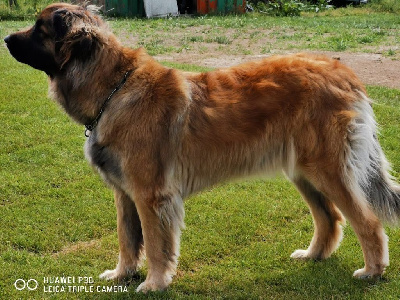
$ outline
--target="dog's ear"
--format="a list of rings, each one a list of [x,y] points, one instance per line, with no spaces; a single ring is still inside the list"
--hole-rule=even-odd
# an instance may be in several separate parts
[[[55,52],[60,64],[60,68],[62,69],[70,62],[74,60],[84,61],[88,59],[94,50],[96,40],[96,31],[95,29],[97,25],[92,17],[87,14],[85,10],[71,11],[63,10],[59,10],[54,13],[53,20],[53,24],[55,35]]]
[[[67,12],[66,10],[59,10],[55,12],[53,18],[53,26],[55,33],[55,37],[56,41],[58,41],[64,37],[67,33],[68,31],[68,27],[67,25],[65,16]]]

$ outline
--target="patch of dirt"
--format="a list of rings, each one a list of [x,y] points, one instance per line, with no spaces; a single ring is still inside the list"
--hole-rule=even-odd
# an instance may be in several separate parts
[[[57,257],[61,255],[66,255],[72,253],[74,253],[88,249],[99,248],[100,246],[100,241],[98,240],[92,240],[88,241],[81,241],[64,247],[59,251],[52,254],[52,257]]]
[[[392,88],[400,89],[400,60],[393,60],[380,54],[370,53],[327,52],[312,52],[310,53],[322,54],[340,60],[340,62],[352,68],[364,84],[384,86]],[[204,53],[206,54],[192,53],[174,53],[176,54],[160,55],[154,57],[160,61],[166,61],[203,66],[213,68],[223,68],[235,65],[248,61],[261,59],[273,55],[274,53],[263,55],[236,55],[216,54]]]
[[[160,53],[154,57],[159,60],[217,68],[229,67],[247,61],[261,59],[276,54],[284,54],[300,52],[309,52],[322,54],[339,59],[344,64],[352,68],[364,83],[370,85],[378,85],[400,89],[400,48],[396,40],[398,34],[397,30],[385,29],[380,45],[373,44],[359,44],[363,50],[359,53],[349,51],[358,51],[353,47],[349,47],[346,52],[314,51],[303,50],[320,48],[329,49],[336,49],[330,37],[333,33],[323,33],[323,37],[314,37],[315,31],[304,31],[288,26],[275,27],[272,23],[254,27],[246,25],[233,28],[214,21],[192,26],[182,23],[182,27],[167,27],[168,31],[161,27],[149,28],[144,31],[133,32],[127,31],[123,28],[117,28],[117,34],[121,37],[122,43],[129,47],[134,45],[141,46],[147,49],[149,53]],[[391,53],[392,57],[386,57],[383,53]]]

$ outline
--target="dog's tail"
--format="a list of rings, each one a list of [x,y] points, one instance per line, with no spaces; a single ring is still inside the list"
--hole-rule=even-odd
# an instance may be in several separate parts
[[[354,108],[356,115],[350,123],[348,127],[345,174],[345,178],[352,191],[358,191],[369,203],[372,209],[381,221],[394,225],[398,225],[400,217],[400,186],[395,183],[390,173],[390,166],[385,157],[377,137],[378,132],[376,123],[371,105],[371,100],[360,92],[361,99],[354,104]]]

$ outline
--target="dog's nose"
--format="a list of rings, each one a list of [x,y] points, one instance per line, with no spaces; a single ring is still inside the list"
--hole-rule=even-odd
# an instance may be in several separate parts
[[[4,40],[4,41],[7,45],[10,39],[10,35],[9,35],[5,37]]]

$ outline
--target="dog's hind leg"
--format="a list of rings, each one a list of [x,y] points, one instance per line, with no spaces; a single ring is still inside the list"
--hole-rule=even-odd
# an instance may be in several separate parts
[[[144,292],[165,290],[171,282],[176,270],[179,254],[180,238],[181,230],[184,226],[184,210],[182,198],[178,195],[173,193],[166,193],[156,196],[153,195],[148,197],[142,195],[140,199],[135,199],[142,226],[143,232],[145,249],[148,266],[148,273],[145,281],[137,287],[137,292]]]
[[[343,216],[334,204],[328,199],[303,177],[298,177],[292,180],[309,206],[312,213],[315,229],[314,235],[310,244],[307,250],[296,250],[291,256],[292,258],[301,259],[313,259],[318,260],[328,258],[336,249],[339,245],[342,238],[342,230],[341,226],[344,222]]]
[[[141,225],[138,213],[137,212],[136,207],[132,199],[122,191],[114,190],[115,203],[117,210],[117,228],[119,244],[119,258],[117,266],[114,270],[107,270],[99,276],[102,278],[109,280],[120,279],[134,274],[140,264],[141,257],[141,253],[143,249],[143,238]]]
[[[365,264],[364,268],[358,270],[354,273],[354,277],[361,278],[366,278],[379,276],[383,274],[387,265],[389,265],[388,238],[385,233],[381,222],[369,206],[367,202],[362,196],[348,190],[346,186],[337,180],[331,187],[332,196],[335,197],[335,203],[352,226],[361,244],[363,252]]]
[[[347,219],[354,230],[360,242],[364,257],[365,267],[354,272],[353,276],[359,278],[364,278],[377,277],[383,274],[387,265],[389,264],[388,239],[384,231],[382,224],[370,207],[363,195],[356,189],[351,189],[348,183],[343,182],[343,178],[331,172],[319,172],[317,178],[320,185],[319,189],[330,199],[331,199]]]

